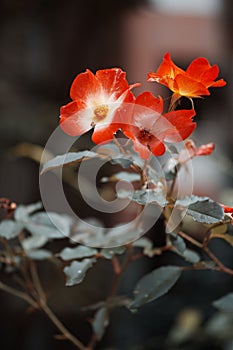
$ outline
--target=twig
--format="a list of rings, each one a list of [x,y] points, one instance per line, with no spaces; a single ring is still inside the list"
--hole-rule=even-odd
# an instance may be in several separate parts
[[[204,246],[203,245],[203,250],[215,264],[219,267],[219,271],[221,271],[230,275],[233,275],[233,269],[231,269],[227,267],[212,253],[208,247]]]
[[[203,244],[191,237],[185,233],[181,231],[177,232],[177,234],[183,238],[199,248],[203,249]]]
[[[107,307],[109,303],[114,296],[119,286],[120,281],[121,277],[131,260],[132,255],[133,251],[133,247],[130,243],[127,247],[127,252],[124,260],[121,266],[120,267],[120,271],[116,274],[115,270],[114,269],[115,274],[112,285],[110,290],[106,301],[106,303]]]
[[[38,298],[39,298],[38,302],[40,307],[54,324],[60,331],[65,338],[66,339],[70,341],[74,345],[81,350],[87,350],[87,347],[68,330],[57,317],[49,307],[47,304],[46,300],[46,296],[42,286],[40,280],[36,267],[36,265],[34,261],[30,261],[30,270],[34,285],[38,294]]]
[[[35,301],[27,294],[9,286],[4,284],[5,283],[0,282],[0,290],[4,291],[12,295],[16,296],[25,301],[32,306],[37,309],[38,309],[38,305],[36,301]]]
[[[218,268],[218,270],[228,274],[231,275],[233,275],[233,269],[231,269],[225,266],[210,250],[205,244],[204,242],[202,243],[189,236],[183,232],[179,230],[178,235],[179,235],[191,243],[199,248],[201,248],[206,255],[215,263]]]
[[[40,306],[41,308],[53,323],[60,331],[63,335],[64,335],[65,339],[69,340],[71,343],[81,350],[87,350],[88,348],[70,332],[61,322],[49,307],[45,302],[41,301]]]

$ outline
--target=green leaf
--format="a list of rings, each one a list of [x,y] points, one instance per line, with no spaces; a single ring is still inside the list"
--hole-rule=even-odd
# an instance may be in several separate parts
[[[135,298],[129,306],[131,310],[137,309],[143,305],[156,299],[168,292],[173,286],[177,281],[181,275],[181,271],[180,267],[174,266],[163,266],[142,277],[137,284],[134,292],[135,294]]]
[[[102,246],[108,248],[108,247],[121,246],[130,242],[133,241],[141,236],[144,231],[143,227],[140,226],[142,225],[136,225],[133,221],[126,224],[118,225],[117,225],[107,230],[107,231],[105,235],[105,241],[104,241]]]
[[[11,220],[5,220],[0,223],[0,236],[5,238],[9,240],[10,239],[15,238],[21,232],[23,228],[23,224],[19,223],[20,222],[15,222]]]
[[[143,248],[143,255],[151,257],[153,254],[153,243],[150,239],[143,237],[133,242],[133,246],[136,247]]]
[[[42,204],[41,202],[37,202],[29,205],[19,205],[16,209],[14,213],[14,217],[16,221],[24,221],[28,219],[29,215],[36,211],[41,209],[42,208]]]
[[[113,165],[121,165],[121,167],[125,169],[125,168],[129,168],[133,163],[134,162],[130,159],[127,159],[126,156],[121,156],[123,157],[111,159],[110,163]]]
[[[86,151],[75,152],[65,153],[67,154],[57,156],[46,163],[44,164],[42,169],[41,174],[43,174],[50,170],[58,168],[63,166],[81,161],[84,158],[95,158],[100,156],[96,153],[91,151],[84,150]]]
[[[98,154],[103,155],[110,156],[108,157],[113,158],[117,156],[121,156],[121,153],[119,147],[117,145],[110,143],[106,143],[108,144],[105,144],[98,146],[97,151]]]
[[[226,312],[233,312],[233,293],[230,293],[213,302],[213,305],[218,309],[221,311]]]
[[[65,267],[64,269],[64,273],[65,273],[67,277],[66,282],[66,286],[72,286],[78,284],[82,282],[85,276],[88,269],[92,267],[93,263],[96,262],[96,259],[84,259],[82,262],[74,261],[71,263],[71,265]]]
[[[112,259],[113,256],[117,254],[118,255],[119,255],[124,253],[126,248],[123,246],[118,246],[120,247],[110,248],[102,248],[100,251],[101,256],[107,259]]]
[[[51,252],[47,250],[43,249],[38,249],[40,250],[31,250],[27,251],[27,256],[31,258],[31,259],[38,260],[44,260],[49,259],[53,256]]]
[[[125,190],[121,190],[117,191],[117,195],[118,197],[123,199],[125,198],[129,198],[133,201],[137,202],[138,204],[145,205],[151,203],[156,203],[162,207],[167,203],[165,195],[161,190],[160,188],[158,189],[136,190],[133,193],[129,191]]]
[[[30,250],[39,248],[43,246],[47,243],[48,240],[46,236],[42,235],[34,235],[36,236],[31,236],[25,239],[21,242],[22,246],[25,251],[29,251]]]
[[[36,214],[35,214],[29,218],[28,222],[25,224],[25,228],[29,231],[34,235],[43,235],[50,239],[63,238],[66,236],[69,236],[71,223],[71,219],[66,215],[63,215],[56,213],[51,212],[47,214],[46,212],[41,212]]]
[[[224,219],[224,211],[221,205],[207,197],[202,197],[194,196],[195,195],[188,197],[176,201],[176,205],[179,205],[187,208],[187,214],[191,216],[193,219],[195,221],[203,223],[212,224],[220,222]]]
[[[103,177],[101,180],[102,183],[109,182],[115,182],[119,180],[125,181],[129,182],[140,181],[140,175],[137,173],[132,173],[124,171],[120,172],[119,172],[109,177]]]
[[[186,249],[182,254],[182,255],[185,259],[186,260],[189,262],[194,264],[199,262],[200,260],[200,258],[199,253],[198,255],[195,251],[188,249]]]
[[[62,250],[59,255],[60,255],[61,258],[66,261],[68,260],[85,258],[86,257],[90,257],[95,255],[99,252],[96,249],[81,245],[78,246],[73,248],[71,248],[67,247]]]
[[[173,246],[178,252],[182,254],[186,249],[186,244],[182,237],[181,237],[176,234],[172,232],[170,232],[169,235],[170,240]]]
[[[208,201],[210,199],[207,197],[202,197],[194,195],[190,195],[192,196],[188,196],[182,199],[178,199],[176,202],[176,205],[179,205],[185,207],[191,206],[190,205],[195,203],[198,202]]]
[[[222,207],[217,203],[209,199],[204,201],[194,203],[190,205],[187,211],[187,214],[191,216],[194,220],[195,221],[203,223],[207,223],[210,224],[219,222],[224,219],[224,212]]]
[[[103,307],[99,309],[95,315],[92,325],[93,331],[96,336],[97,340],[101,340],[104,334],[106,328],[109,324],[109,318],[108,311],[106,307]]]

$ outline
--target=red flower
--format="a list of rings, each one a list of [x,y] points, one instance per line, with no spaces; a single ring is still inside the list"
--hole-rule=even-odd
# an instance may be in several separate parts
[[[206,58],[198,58],[191,62],[186,71],[183,70],[174,64],[174,62],[172,61],[169,53],[166,53],[162,63],[159,67],[156,73],[148,73],[148,81],[155,81],[168,87],[172,91],[180,96],[184,96],[192,98],[195,97],[199,97],[202,95],[210,95],[208,88],[213,87],[223,87],[227,83],[222,79],[215,81],[218,75],[219,69],[217,65],[211,66]]]
[[[233,208],[231,207],[226,206],[222,204],[219,205],[221,205],[223,209],[225,214],[229,215],[231,218],[232,220],[233,218]],[[233,225],[233,220],[232,223]]]
[[[233,214],[233,208],[231,207],[226,206],[222,204],[221,205],[224,210],[224,212],[230,214],[228,213]]]
[[[195,156],[202,156],[209,155],[213,152],[215,148],[215,144],[213,143],[207,143],[209,144],[202,145],[195,150]]]
[[[156,156],[162,155],[165,151],[164,141],[169,142],[179,142],[188,137],[192,133],[196,126],[192,119],[195,114],[195,110],[180,110],[169,112],[163,115],[162,115],[164,103],[162,97],[156,98],[149,92],[145,92],[136,97],[134,108],[131,115],[131,119],[129,123],[121,126],[124,134],[134,142],[134,147],[142,159],[147,159],[150,155],[151,151]]]
[[[118,68],[98,70],[95,75],[89,70],[78,75],[73,82],[70,92],[70,96],[73,101],[60,108],[60,125],[64,132],[72,136],[77,136],[82,134],[95,127],[92,138],[95,143],[99,143],[113,138],[113,134],[119,129],[119,125],[116,119],[117,111],[123,102],[133,102],[135,98],[130,91],[130,89],[140,84],[131,85],[130,87],[125,77],[127,74]]]
[[[210,143],[199,146],[201,147],[196,148],[195,143],[194,144],[193,140],[187,140],[185,143],[185,148],[179,153],[178,162],[180,163],[184,163],[193,158],[197,156],[204,156],[209,155],[213,152],[215,148],[215,144],[214,143]]]

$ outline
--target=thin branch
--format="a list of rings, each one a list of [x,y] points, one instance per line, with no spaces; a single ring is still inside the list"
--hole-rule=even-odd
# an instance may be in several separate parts
[[[53,323],[60,331],[63,335],[64,335],[65,339],[69,340],[71,343],[81,350],[87,350],[88,348],[70,332],[61,322],[49,307],[45,302],[41,302],[40,305],[41,308]]]
[[[23,292],[9,286],[4,284],[5,283],[0,282],[0,290],[4,291],[12,295],[16,296],[25,301],[32,306],[37,309],[38,309],[38,305],[36,301],[33,300],[30,296]]]
[[[125,258],[121,266],[120,267],[120,271],[116,274],[115,269],[114,271],[115,273],[112,285],[107,298],[106,303],[107,306],[116,293],[119,286],[120,281],[121,277],[131,260],[133,251],[133,247],[130,243],[127,247],[127,252],[125,256]]]
[[[183,238],[199,248],[201,248],[206,255],[215,263],[218,268],[218,270],[228,274],[231,275],[233,275],[233,269],[231,269],[225,266],[210,250],[204,243],[201,243],[188,235],[181,231],[179,231],[178,234],[179,235]]]
[[[185,233],[181,231],[177,232],[177,234],[183,238],[199,248],[203,249],[203,244],[191,237]]]
[[[46,302],[47,298],[40,281],[37,271],[35,262],[32,260],[30,260],[29,264],[32,280],[39,297],[41,303],[42,302]]]
[[[37,292],[39,300],[38,301],[40,307],[45,313],[53,323],[60,331],[65,338],[70,341],[74,345],[81,350],[87,350],[87,347],[68,330],[57,317],[49,307],[47,304],[46,299],[46,295],[41,284],[39,276],[37,270],[36,265],[34,261],[30,261],[30,270],[32,279]]]
[[[204,246],[203,245],[203,250],[216,265],[218,266],[219,270],[220,271],[221,271],[230,275],[233,275],[233,269],[231,269],[227,267],[212,253],[208,247]]]

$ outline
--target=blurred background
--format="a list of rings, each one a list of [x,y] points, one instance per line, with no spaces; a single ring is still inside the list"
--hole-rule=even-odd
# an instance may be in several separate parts
[[[134,90],[136,94],[146,89],[167,98],[170,94],[167,88],[146,82],[147,71],[156,71],[165,53],[169,51],[176,64],[184,68],[196,57],[204,56],[213,64],[217,63],[220,67],[220,75],[229,83],[224,88],[211,90],[211,96],[195,101],[198,126],[194,136],[197,144],[212,142],[216,143],[216,151],[212,160],[206,158],[198,160],[195,169],[195,192],[201,195],[209,195],[232,206],[232,155],[233,105],[232,101],[233,79],[233,0],[117,0],[81,1],[70,0],[64,1],[56,0],[2,0],[0,6],[0,38],[1,42],[0,61],[0,96],[1,116],[0,139],[0,196],[9,198],[19,203],[30,203],[40,199],[38,175],[38,154],[32,155],[33,145],[44,146],[50,135],[57,126],[60,106],[69,102],[69,91],[71,83],[75,76],[87,68],[94,70],[111,67],[120,67],[126,72],[129,83],[142,82],[142,86]],[[172,296],[173,307],[168,309],[166,305],[172,301],[167,297],[147,308],[132,321],[133,317],[123,312],[124,321],[118,331],[113,328],[104,346],[109,349],[159,349],[160,340],[169,333],[176,315],[184,308],[191,308],[199,321],[198,325],[214,311],[205,305],[209,299],[214,298],[232,286],[230,279],[224,276],[214,277],[208,273],[209,284],[205,280],[205,275],[201,281],[195,274],[181,282]],[[47,330],[51,331],[50,323],[39,317],[35,318],[35,325],[30,324],[31,315],[24,315],[24,306],[8,297],[3,300],[4,321],[0,333],[5,338],[4,349],[27,349],[63,349],[63,345],[51,341]],[[191,346],[184,349],[216,349],[233,350],[232,340],[219,341],[218,348],[214,337],[213,343]],[[72,305],[60,305],[62,311],[73,326]],[[208,287],[213,281],[216,287],[201,297],[198,290]],[[229,262],[233,262],[228,249],[224,246],[219,248],[221,253],[225,252]],[[114,315],[116,324],[121,323],[122,315]],[[148,338],[150,343],[138,347],[134,344],[143,344]],[[129,317],[133,325],[127,330]],[[16,318],[12,321],[16,308],[18,313]],[[35,339],[43,341],[35,345]]]

